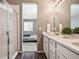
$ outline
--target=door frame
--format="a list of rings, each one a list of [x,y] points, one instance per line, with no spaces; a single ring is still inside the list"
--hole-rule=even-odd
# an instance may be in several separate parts
[[[22,13],[22,3],[23,5],[22,0],[20,0],[20,15],[18,16],[22,16],[20,18],[20,25],[19,23],[20,27],[20,52],[23,52],[22,49],[23,37],[23,28],[22,30],[23,26]],[[34,3],[35,2],[31,3],[27,2],[30,4],[36,4],[37,6],[37,52],[38,50],[38,4],[36,2]]]

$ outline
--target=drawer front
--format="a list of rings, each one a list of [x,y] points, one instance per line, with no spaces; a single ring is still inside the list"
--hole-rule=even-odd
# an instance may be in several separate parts
[[[67,59],[79,59],[79,55],[78,55],[66,48],[58,44],[57,45],[57,52],[59,52],[64,55]]]

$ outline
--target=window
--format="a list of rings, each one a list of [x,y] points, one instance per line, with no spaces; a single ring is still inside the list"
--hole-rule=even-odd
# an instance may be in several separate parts
[[[24,22],[24,31],[33,31],[33,22]]]

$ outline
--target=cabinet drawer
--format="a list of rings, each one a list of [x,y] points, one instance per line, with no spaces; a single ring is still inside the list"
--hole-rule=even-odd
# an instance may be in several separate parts
[[[79,59],[79,55],[78,55],[66,48],[58,44],[57,45],[57,52],[58,52],[64,55],[64,57],[65,55],[67,59]]]

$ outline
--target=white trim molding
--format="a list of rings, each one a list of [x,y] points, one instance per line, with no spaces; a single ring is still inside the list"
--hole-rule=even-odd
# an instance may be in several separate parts
[[[12,57],[11,59],[15,59],[18,54],[18,52],[16,52]]]

